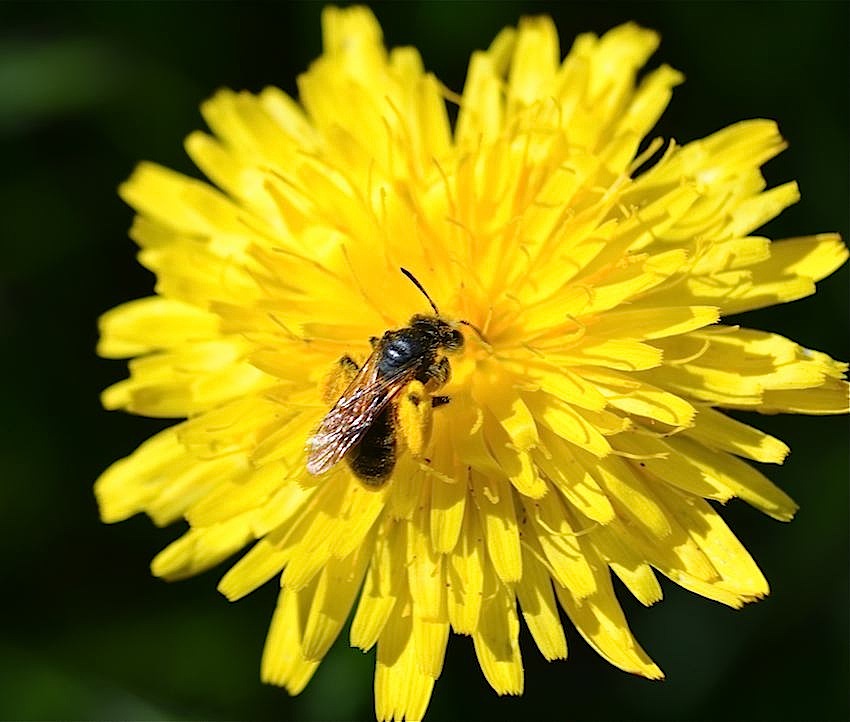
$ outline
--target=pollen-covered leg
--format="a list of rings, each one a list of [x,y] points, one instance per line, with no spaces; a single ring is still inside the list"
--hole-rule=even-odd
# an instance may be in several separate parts
[[[323,380],[321,388],[323,401],[329,405],[333,404],[342,394],[354,378],[359,370],[359,366],[349,355],[343,355],[327,374]]]
[[[396,410],[399,434],[414,457],[421,457],[430,438],[432,419],[432,398],[421,382],[415,380],[410,382],[400,395]]]
[[[449,381],[451,374],[451,370],[449,361],[447,357],[443,356],[430,365],[426,371],[427,383],[427,390],[432,391],[437,390],[443,386]]]

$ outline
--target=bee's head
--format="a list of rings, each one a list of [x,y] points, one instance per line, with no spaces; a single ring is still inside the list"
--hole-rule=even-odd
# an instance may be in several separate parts
[[[456,351],[462,348],[464,344],[464,338],[462,333],[450,323],[436,316],[416,315],[411,318],[410,327],[427,335],[433,338],[434,342],[437,346],[441,347],[448,351]]]
[[[419,289],[428,301],[434,312],[434,316],[416,315],[411,319],[411,328],[417,329],[433,338],[435,344],[449,351],[456,351],[462,348],[464,344],[464,337],[455,324],[448,323],[440,318],[440,313],[435,303],[412,273],[404,268],[400,268],[401,272]],[[472,328],[484,344],[489,347],[481,331],[478,327],[466,320],[461,320],[459,323]]]
[[[462,334],[458,329],[453,327],[445,323],[446,327],[442,335],[441,344],[447,351],[456,351],[461,349],[464,344],[464,338]]]

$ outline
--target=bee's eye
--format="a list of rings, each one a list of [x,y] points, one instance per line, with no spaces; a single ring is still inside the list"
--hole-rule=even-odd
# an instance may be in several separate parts
[[[447,339],[446,348],[450,350],[456,350],[461,348],[464,343],[464,338],[461,332],[456,329],[451,329]]]

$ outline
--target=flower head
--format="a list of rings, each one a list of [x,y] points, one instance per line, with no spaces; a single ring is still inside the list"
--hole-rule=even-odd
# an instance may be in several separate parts
[[[108,469],[95,485],[102,515],[110,523],[144,510],[159,525],[186,518],[191,530],[154,558],[153,573],[171,579],[193,575],[252,545],[222,578],[219,589],[236,600],[278,575],[282,586],[262,661],[262,679],[300,693],[354,609],[350,643],[365,650],[377,644],[376,711],[380,720],[423,717],[452,631],[471,636],[483,674],[499,694],[521,694],[520,616],[547,660],[566,657],[559,606],[593,649],[619,668],[655,679],[663,675],[632,636],[613,590],[612,573],[646,606],[663,596],[657,573],[703,596],[736,607],[767,594],[767,582],[713,505],[737,497],[775,518],[789,520],[797,507],[789,497],[743,459],[780,464],[789,450],[782,442],[726,415],[724,409],[822,414],[848,411],[845,365],[777,335],[720,320],[736,313],[801,298],[847,258],[839,237],[825,234],[773,242],[752,233],[799,197],[794,182],[768,189],[758,168],[785,147],[773,121],[744,121],[688,145],[643,143],[683,77],[665,65],[635,80],[658,41],[656,34],[628,23],[598,37],[582,34],[562,62],[556,30],[547,18],[526,19],[472,56],[463,96],[455,96],[426,71],[414,48],[384,50],[380,29],[367,9],[324,11],[324,53],[298,81],[298,102],[272,87],[256,95],[221,91],[201,107],[213,134],[190,134],[186,150],[217,187],[144,163],[122,187],[121,196],[139,212],[132,230],[142,263],[157,275],[156,295],[120,306],[102,317],[101,355],[130,358],[130,377],[103,392],[104,405],[150,416],[187,417]],[[394,447],[387,474],[372,478],[345,461],[307,464],[352,377],[364,388],[381,380],[374,368],[384,332],[406,328],[430,307],[400,268],[413,272],[450,326],[464,335],[462,349],[434,343],[434,362],[451,368],[448,380],[419,366],[392,389],[362,431],[372,430],[379,412]],[[451,125],[446,100],[460,107]]]

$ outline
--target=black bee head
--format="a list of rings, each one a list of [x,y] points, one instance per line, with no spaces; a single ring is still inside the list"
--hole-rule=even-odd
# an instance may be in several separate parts
[[[464,344],[464,338],[461,332],[457,329],[447,325],[448,327],[444,332],[441,344],[446,350],[451,351],[460,350]]]
[[[455,351],[461,349],[464,344],[464,338],[461,332],[449,323],[435,316],[416,315],[411,318],[410,328],[431,339],[433,344],[449,351]]]

